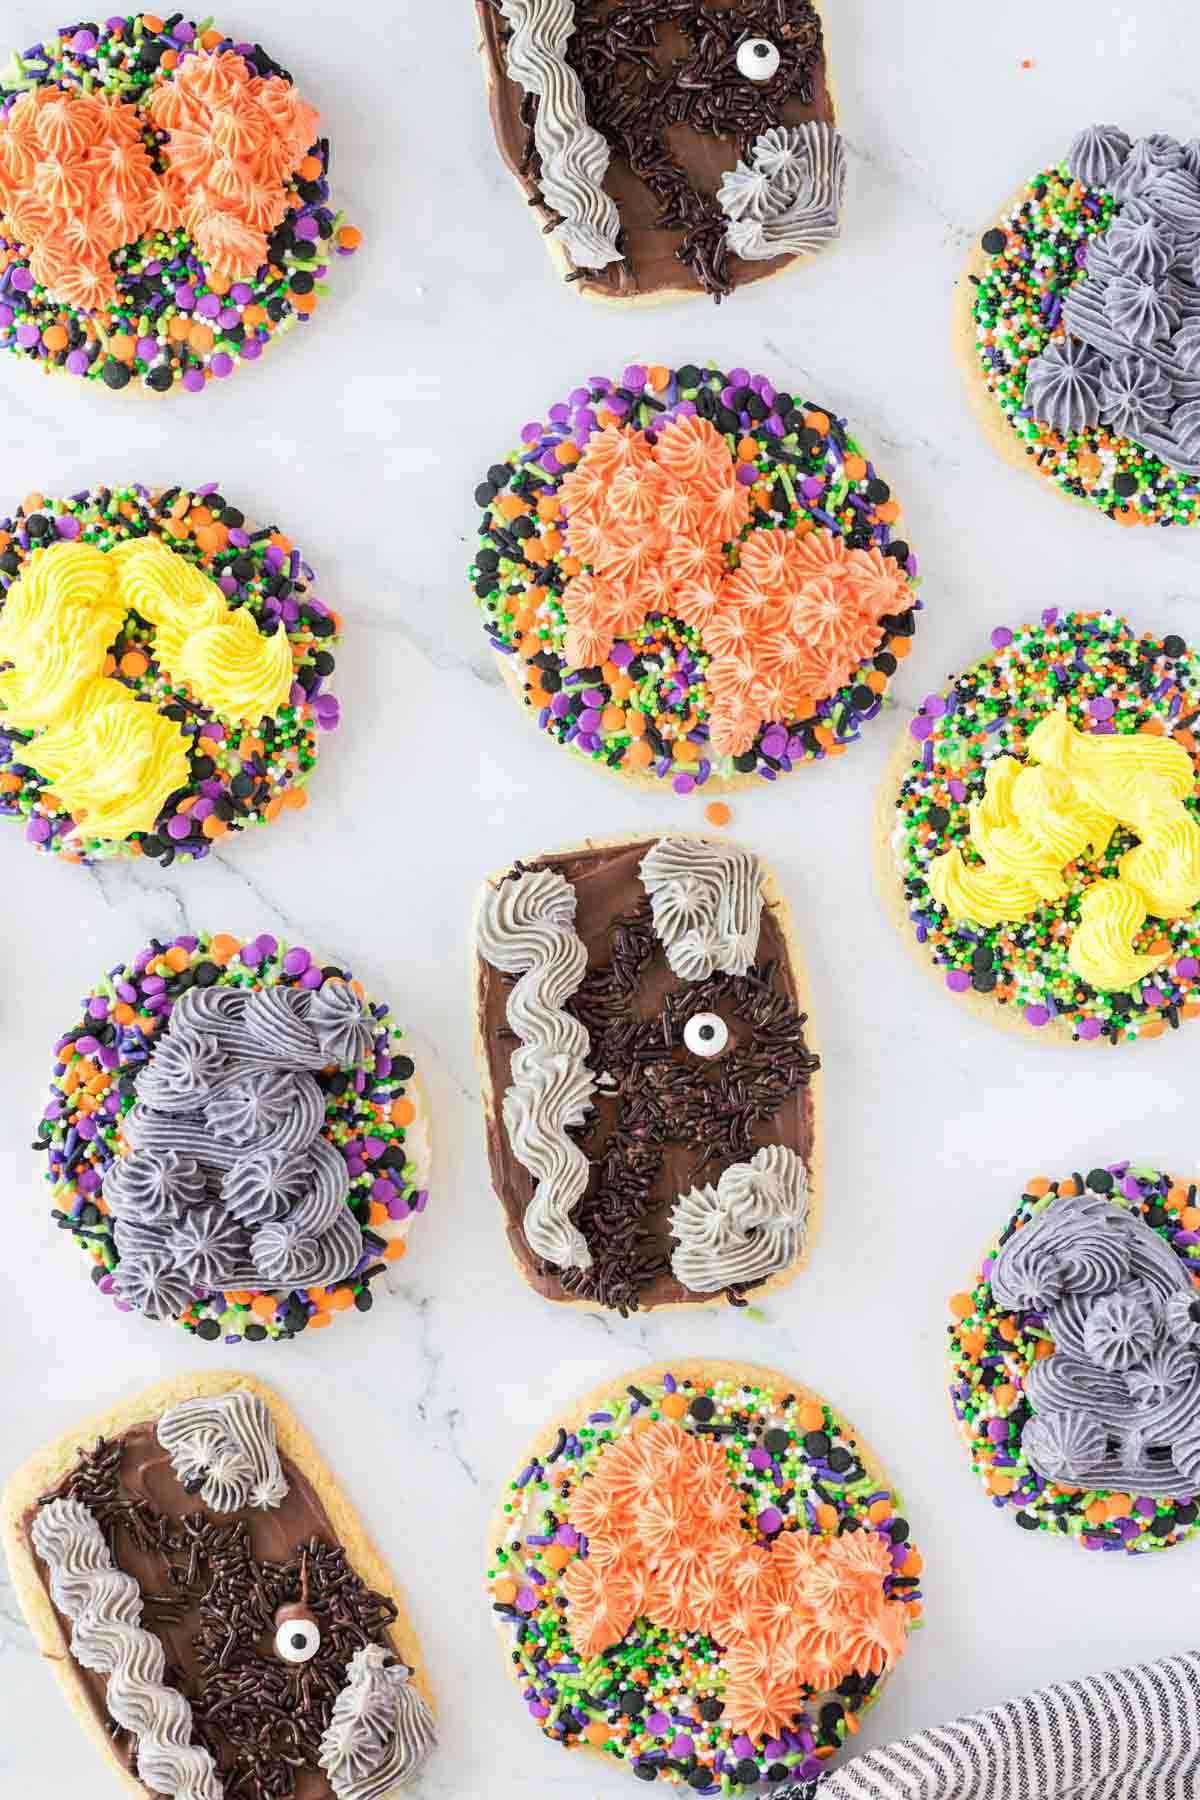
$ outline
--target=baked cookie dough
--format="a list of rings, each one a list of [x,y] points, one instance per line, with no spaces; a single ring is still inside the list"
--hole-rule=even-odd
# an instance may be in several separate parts
[[[489,105],[500,155],[539,224],[555,270],[574,291],[608,303],[645,306],[708,294],[715,300],[822,252],[839,234],[845,178],[845,149],[837,131],[820,8],[811,0],[499,0],[476,0]]]
[[[1160,133],[1133,141],[1117,126],[1087,127],[1072,140],[1063,161],[1041,172],[1019,191],[974,247],[958,286],[955,333],[968,386],[985,429],[1001,453],[1122,525],[1195,524],[1200,515],[1200,294],[1193,265],[1200,234],[1200,139],[1182,144]]]
[[[0,518],[0,815],[19,821],[33,847],[79,864],[114,857],[153,858],[163,866],[203,856],[230,834],[304,807],[321,735],[338,727],[341,709],[330,687],[340,626],[337,615],[317,596],[314,572],[291,540],[272,524],[259,528],[211,482],[197,489],[100,486],[63,497],[29,494],[11,517]]]
[[[405,1787],[422,1770],[437,1741],[430,1693],[417,1642],[395,1582],[299,1421],[274,1391],[246,1375],[208,1374],[166,1380],[85,1422],[33,1456],[10,1481],[0,1502],[5,1546],[15,1590],[34,1637],[82,1727],[131,1795],[187,1795],[190,1800],[381,1800]]]
[[[330,1325],[338,1312],[371,1310],[373,1281],[405,1253],[408,1228],[427,1203],[430,1148],[427,1108],[401,1029],[343,965],[320,964],[308,949],[262,934],[253,940],[207,933],[154,941],[127,964],[116,966],[85,998],[79,1020],[59,1039],[49,1095],[34,1146],[45,1157],[56,1225],[88,1254],[94,1285],[122,1311],[179,1323],[191,1336],[210,1341],[276,1341]]]
[[[920,1617],[922,1556],[913,1545],[901,1502],[871,1451],[832,1406],[780,1374],[752,1364],[685,1358],[633,1371],[599,1388],[540,1432],[506,1488],[488,1540],[488,1594],[510,1672],[539,1731],[552,1742],[619,1762],[640,1778],[707,1795],[757,1793],[818,1776],[876,1698]]]
[[[1019,1527],[1061,1534],[1092,1550],[1140,1553],[1168,1548],[1196,1534],[1200,1507],[1200,1211],[1195,1182],[1125,1161],[1060,1178],[1030,1180],[1012,1217],[987,1253],[972,1288],[952,1297],[949,1336],[950,1396],[973,1465],[995,1507],[1009,1510]]]
[[[136,389],[155,394],[199,393],[257,359],[279,335],[310,319],[334,262],[354,250],[361,236],[333,206],[329,184],[330,147],[316,112],[262,45],[236,40],[210,21],[136,13],[62,28],[14,57],[0,73],[0,346],[48,374],[63,372],[115,390]]]
[[[484,632],[509,690],[549,740],[650,790],[667,781],[676,793],[746,787],[846,751],[877,716],[898,661],[908,653],[920,610],[916,565],[891,488],[833,410],[775,388],[765,376],[687,365],[679,369],[637,363],[626,367],[618,381],[594,377],[521,430],[521,446],[488,469],[474,496],[483,511],[470,577]]]
[[[991,652],[922,704],[904,734],[880,789],[874,836],[880,881],[893,922],[945,988],[982,1016],[1050,1041],[1127,1043],[1163,1035],[1200,1012],[1200,834],[1195,727],[1200,715],[1200,657],[1180,636],[1140,634],[1114,614],[1048,610],[1038,623],[993,630]]]
[[[490,1168],[512,1255],[523,1278],[546,1299],[620,1311],[745,1301],[790,1279],[805,1263],[819,1222],[821,1182],[820,1059],[813,1050],[806,974],[788,908],[767,867],[750,851],[703,835],[590,842],[515,865],[485,883],[475,916],[475,1015]]]

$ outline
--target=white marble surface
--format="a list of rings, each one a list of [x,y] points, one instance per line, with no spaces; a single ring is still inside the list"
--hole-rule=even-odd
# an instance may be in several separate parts
[[[486,1515],[530,1429],[604,1377],[658,1356],[702,1351],[770,1362],[823,1390],[855,1420],[901,1482],[927,1561],[928,1622],[859,1741],[897,1734],[1050,1678],[1195,1644],[1196,1545],[1153,1560],[1100,1559],[1019,1531],[989,1510],[956,1445],[940,1377],[944,1306],[1026,1177],[1131,1155],[1194,1168],[1200,1029],[1121,1053],[1045,1049],[973,1022],[898,949],[875,895],[866,839],[873,784],[907,710],[985,640],[989,626],[1065,602],[1122,606],[1145,628],[1200,631],[1200,536],[1121,532],[998,462],[973,428],[947,347],[950,285],[966,244],[999,201],[1094,116],[1186,137],[1196,131],[1200,21],[1185,0],[1138,8],[1112,0],[965,7],[956,0],[838,0],[827,9],[852,171],[845,243],[818,265],[712,308],[706,301],[644,317],[594,309],[559,288],[490,144],[468,4],[365,0],[345,14],[350,41],[329,55],[329,14],[311,0],[261,0],[229,21],[272,47],[326,111],[342,195],[368,240],[341,275],[330,316],[203,401],[138,405],[0,363],[0,486],[6,506],[36,484],[60,493],[99,479],[219,481],[245,510],[277,521],[306,545],[348,627],[339,670],[347,723],[327,747],[308,811],[188,869],[84,872],[35,857],[13,828],[0,833],[0,1188],[5,1198],[0,1474],[78,1418],[160,1375],[225,1363],[262,1372],[299,1406],[409,1592],[441,1704],[445,1744],[420,1791],[478,1800],[586,1799],[633,1792],[621,1771],[565,1755],[539,1738],[507,1684],[479,1583]],[[748,365],[844,409],[904,496],[929,608],[891,711],[853,755],[736,801],[732,831],[775,860],[810,953],[829,1104],[827,1221],[810,1272],[753,1321],[727,1312],[602,1321],[542,1305],[512,1274],[485,1174],[466,1001],[468,911],[478,878],[516,855],[592,833],[703,823],[701,799],[640,798],[539,742],[497,686],[462,581],[475,481],[520,425],[593,371],[707,356]],[[411,1026],[436,1108],[434,1193],[391,1302],[290,1347],[222,1352],[116,1313],[93,1293],[80,1258],[49,1226],[30,1140],[48,1071],[50,1043],[101,966],[185,925],[292,936],[347,958]],[[67,1717],[8,1594],[0,1595],[0,1791],[52,1800],[118,1792]],[[46,19],[34,0],[12,0],[0,36],[24,45]]]

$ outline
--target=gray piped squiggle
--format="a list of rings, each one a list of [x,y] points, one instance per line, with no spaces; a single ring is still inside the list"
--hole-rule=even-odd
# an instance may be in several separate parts
[[[1070,173],[1090,187],[1107,187],[1119,204],[1109,229],[1086,244],[1086,272],[1068,292],[1061,315],[1067,338],[1054,340],[1028,366],[1024,403],[1031,416],[1066,434],[1102,424],[1142,445],[1183,473],[1200,473],[1200,164],[1195,147],[1158,134],[1133,143],[1115,126],[1095,126],[1077,135],[1066,157]]]
[[[503,1121],[514,1155],[538,1183],[523,1220],[525,1235],[535,1253],[557,1268],[590,1268],[592,1259],[584,1237],[570,1222],[571,1211],[583,1196],[589,1180],[589,1163],[567,1130],[583,1123],[592,1101],[596,1077],[586,1065],[591,1042],[584,1026],[563,1009],[565,1000],[578,988],[587,968],[587,950],[575,931],[576,896],[572,886],[559,871],[545,870],[524,873],[487,890],[479,911],[477,941],[480,956],[499,970],[520,976],[508,998],[506,1019],[520,1041],[511,1061],[512,1082],[503,1099]]]
[[[746,260],[763,260],[782,255],[813,255],[829,246],[839,234],[846,173],[845,149],[840,134],[825,121],[813,120],[799,126],[776,126],[760,134],[752,144],[749,163],[739,161],[735,169],[724,176],[716,198],[729,221],[725,239],[731,251]]]
[[[34,1549],[50,1571],[50,1590],[55,1606],[71,1622],[70,1655],[84,1668],[107,1677],[105,1705],[113,1720],[137,1739],[137,1776],[150,1791],[179,1800],[222,1800],[224,1789],[211,1753],[192,1742],[194,1715],[185,1697],[165,1682],[165,1651],[159,1639],[140,1627],[144,1603],[136,1579],[115,1567],[97,1521],[81,1502],[61,1499],[48,1502],[37,1513],[30,1528]]]
[[[534,125],[534,141],[541,163],[540,184],[543,201],[562,218],[552,234],[580,269],[598,269],[623,259],[616,242],[621,228],[617,205],[601,186],[611,158],[605,139],[587,121],[583,85],[566,60],[567,45],[575,29],[575,0],[501,0],[500,12],[513,29],[505,50],[508,76],[540,101]]]
[[[242,1388],[225,1395],[199,1397],[168,1409],[157,1422],[157,1440],[168,1453],[176,1479],[215,1513],[233,1513],[248,1507],[267,1510],[279,1507],[290,1489],[279,1458],[274,1420],[265,1402]]]
[[[331,1720],[320,1742],[319,1761],[337,1800],[378,1800],[396,1787],[405,1785],[421,1769],[436,1744],[436,1730],[429,1706],[410,1678],[410,1671],[380,1645],[368,1645],[357,1651],[347,1666],[346,1681],[335,1700]]]
[[[1111,1200],[1089,1195],[1060,1197],[1000,1247],[989,1277],[994,1296],[1006,1308],[1042,1312],[1055,1345],[1053,1354],[1033,1365],[1025,1389],[1033,1414],[1022,1431],[1022,1450],[1039,1476],[1080,1486],[1179,1499],[1200,1493],[1200,1300],[1183,1264],[1140,1216]]]
[[[640,863],[640,878],[652,904],[653,925],[673,972],[685,981],[705,980],[716,971],[744,976],[754,964],[760,933],[763,902],[761,869],[756,857],[746,851],[700,839],[662,837]]]
[[[794,1263],[803,1252],[807,1236],[809,1193],[807,1173],[800,1155],[778,1143],[759,1150],[749,1162],[733,1164],[722,1173],[716,1185],[692,1190],[678,1199],[671,1217],[671,1232],[678,1242],[670,1261],[678,1281],[694,1293],[711,1293],[767,1278]]]
[[[327,1101],[313,1074],[331,1065],[352,1066],[369,1054],[375,1032],[359,998],[349,984],[335,981],[315,991],[284,987],[191,989],[176,1002],[165,1033],[138,1081],[136,1104],[122,1122],[130,1154],[107,1170],[102,1191],[114,1218],[114,1239],[121,1257],[114,1280],[116,1294],[153,1318],[177,1316],[196,1291],[241,1288],[280,1290],[338,1282],[352,1273],[361,1256],[361,1233],[346,1203],[350,1179],[342,1156],[321,1136]]]

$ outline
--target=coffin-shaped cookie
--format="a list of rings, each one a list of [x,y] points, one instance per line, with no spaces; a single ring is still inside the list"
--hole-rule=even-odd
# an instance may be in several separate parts
[[[649,304],[707,294],[718,301],[736,289],[818,254],[838,236],[845,178],[845,152],[835,124],[821,13],[812,0],[547,0],[477,0],[486,83],[498,149],[540,226],[555,268],[580,293],[614,303]]]
[[[393,1579],[298,1420],[273,1391],[247,1376],[210,1374],[165,1381],[90,1420],[38,1452],[12,1479],[3,1496],[4,1537],[14,1586],[35,1639],[83,1726],[133,1794],[212,1800],[269,1794],[272,1800],[380,1800],[401,1790],[424,1765],[436,1742],[433,1712],[414,1634]]]
[[[750,851],[702,835],[592,842],[517,865],[486,882],[476,914],[476,1014],[490,1165],[513,1256],[527,1282],[546,1298],[619,1310],[742,1301],[747,1292],[779,1283],[803,1265],[817,1222],[819,1182],[819,1064],[809,1027],[806,978],[786,905],[767,867]]]

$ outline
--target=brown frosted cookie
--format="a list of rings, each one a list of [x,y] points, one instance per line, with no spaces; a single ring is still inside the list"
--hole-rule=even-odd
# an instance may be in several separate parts
[[[681,5],[671,0],[476,0],[488,101],[500,156],[542,228],[542,241],[563,281],[591,299],[644,307],[708,294],[716,300],[819,254],[838,236],[845,177],[844,147],[838,134],[821,11],[815,0],[725,0]],[[633,42],[658,54],[630,54]]]
[[[179,1377],[158,1384],[76,1427],[33,1456],[11,1479],[1,1500],[4,1541],[16,1593],[35,1639],[85,1730],[134,1795],[185,1792],[202,1800],[265,1783],[282,1799],[341,1800],[365,1781],[380,1799],[399,1790],[424,1766],[436,1739],[428,1685],[415,1636],[395,1582],[296,1416],[272,1390],[253,1378],[228,1373]]]
[[[476,910],[474,1004],[490,1167],[511,1250],[523,1278],[546,1299],[620,1311],[744,1301],[790,1279],[805,1262],[819,1221],[821,1178],[820,1060],[813,1048],[806,973],[788,908],[769,870],[752,852],[703,835],[592,840],[500,871],[485,884]]]

